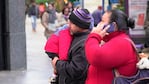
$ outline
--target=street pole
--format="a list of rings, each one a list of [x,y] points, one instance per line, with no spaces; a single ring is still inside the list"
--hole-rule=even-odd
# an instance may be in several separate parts
[[[105,5],[104,1],[105,0],[102,0],[102,15],[104,12],[104,3]]]
[[[81,3],[82,8],[84,8],[84,0],[80,0],[80,5]]]

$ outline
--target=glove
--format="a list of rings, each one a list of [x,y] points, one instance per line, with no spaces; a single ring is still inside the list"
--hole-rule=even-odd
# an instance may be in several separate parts
[[[137,63],[137,67],[140,69],[149,69],[149,59],[146,57],[145,57],[141,58],[141,60]]]

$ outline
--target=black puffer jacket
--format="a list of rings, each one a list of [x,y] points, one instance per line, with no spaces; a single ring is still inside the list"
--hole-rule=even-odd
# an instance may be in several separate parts
[[[60,61],[62,60],[57,61],[56,66],[59,77],[59,84],[83,84],[85,83],[87,68],[88,68],[88,64],[86,58],[84,48],[84,43],[87,36],[89,32],[85,32],[81,33],[78,33],[74,35],[72,43],[68,53],[68,61]]]

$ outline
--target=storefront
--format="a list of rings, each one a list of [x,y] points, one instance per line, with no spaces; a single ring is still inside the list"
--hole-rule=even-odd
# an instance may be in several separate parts
[[[146,13],[147,5],[147,1],[149,0],[108,0],[109,2],[109,4],[107,8],[107,9],[111,10],[109,9],[115,9],[113,8],[118,9],[119,9],[123,11],[131,18],[135,19],[135,27],[132,31],[131,29],[129,33],[132,39],[133,39],[136,44],[143,44],[145,41],[145,35],[144,24]],[[102,0],[104,1],[106,0]]]
[[[135,42],[137,44],[143,43],[144,45],[145,40],[145,36],[144,23],[146,15],[147,3],[148,0],[128,0],[128,13],[129,17],[136,19],[135,20],[135,28],[132,30],[130,30],[130,34],[132,38]]]

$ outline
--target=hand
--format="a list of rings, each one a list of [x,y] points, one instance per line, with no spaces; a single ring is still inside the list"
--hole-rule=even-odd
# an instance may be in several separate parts
[[[140,69],[149,69],[149,59],[146,57],[142,58],[141,59],[137,64],[137,67]]]
[[[140,53],[139,56],[141,58],[148,57],[145,53]]]
[[[105,24],[102,22],[101,22],[96,26],[98,27],[94,27],[92,31],[91,32],[91,33],[95,33],[100,35],[102,38],[107,35],[108,35],[110,34],[106,32],[110,26],[109,25],[107,26],[103,29],[103,28]]]
[[[137,62],[137,67],[140,69],[149,69],[149,60],[147,55],[143,53],[140,53],[139,55],[140,59],[138,63]]]
[[[55,68],[54,71],[53,71],[56,76],[57,74],[57,70]]]
[[[58,72],[56,70],[56,62],[60,59],[58,57],[54,57],[52,61],[52,65],[54,69],[54,73]]]

